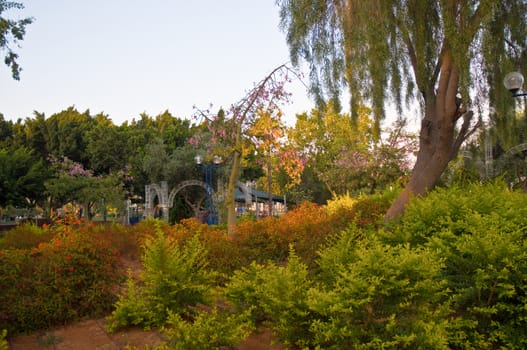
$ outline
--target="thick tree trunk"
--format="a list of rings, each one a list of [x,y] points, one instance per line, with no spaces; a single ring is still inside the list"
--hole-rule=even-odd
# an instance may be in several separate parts
[[[423,196],[434,187],[452,159],[456,156],[462,143],[475,129],[469,131],[469,127],[472,116],[472,112],[467,112],[462,108],[458,93],[459,78],[458,71],[448,55],[443,55],[437,86],[432,83],[426,90],[422,89],[425,102],[425,116],[422,121],[419,142],[419,150],[414,168],[408,183],[389,209],[385,216],[385,221],[389,221],[397,218],[404,213],[407,204],[413,196]],[[463,116],[464,122],[456,136],[455,127],[456,123]]]
[[[448,131],[447,125],[437,125],[438,121],[431,125],[425,125],[427,121],[426,117],[422,123],[420,135],[420,149],[410,178],[406,186],[391,206],[385,216],[385,220],[391,220],[396,218],[403,214],[406,207],[412,196],[420,196],[424,195],[433,188],[446,168],[450,160],[451,150],[447,145],[437,146],[427,144],[423,144],[423,134],[430,132],[443,134],[443,139],[448,139],[449,133],[453,139],[453,131]]]

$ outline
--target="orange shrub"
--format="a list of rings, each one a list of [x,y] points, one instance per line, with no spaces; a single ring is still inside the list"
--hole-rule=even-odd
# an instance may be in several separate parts
[[[27,332],[41,329],[86,317],[99,317],[109,311],[115,300],[114,294],[123,276],[119,264],[118,252],[104,235],[85,228],[74,229],[70,226],[60,226],[55,237],[48,243],[40,243],[35,249],[0,250],[0,329],[8,329],[9,333]]]
[[[316,252],[326,240],[329,234],[335,232],[335,227],[331,224],[330,219],[323,207],[318,206],[312,203],[305,203],[278,218],[270,217],[254,221],[244,221],[237,225],[233,239],[239,250],[246,265],[253,261],[260,262],[284,262],[289,252],[289,245],[292,245],[299,256],[305,262],[312,265],[316,256]]]
[[[45,242],[49,242],[56,233],[48,226],[42,228],[32,224],[24,224],[22,225],[18,225],[4,234],[3,238],[0,242],[0,249],[29,249],[38,246],[39,243]]]

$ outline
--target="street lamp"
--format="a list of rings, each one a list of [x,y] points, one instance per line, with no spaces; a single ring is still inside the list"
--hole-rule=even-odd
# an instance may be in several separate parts
[[[518,72],[511,72],[506,75],[503,82],[505,87],[510,91],[513,97],[516,97],[527,96],[527,93],[519,93],[519,92],[522,87],[524,80],[524,78],[522,74]]]
[[[214,169],[218,168],[221,162],[221,157],[217,156],[214,156],[212,164],[203,165],[203,157],[200,155],[196,155],[195,160],[198,167],[203,170],[205,179],[206,189],[206,207],[207,211],[206,216],[206,221],[208,225],[217,224],[218,220],[217,209],[214,202],[213,193],[213,181],[212,183]]]

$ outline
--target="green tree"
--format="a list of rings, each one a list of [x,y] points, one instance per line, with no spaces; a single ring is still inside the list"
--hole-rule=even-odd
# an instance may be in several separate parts
[[[6,18],[3,13],[13,9],[21,10],[25,7],[22,3],[13,1],[0,0],[0,51],[5,52],[4,61],[7,66],[11,68],[11,72],[13,79],[18,80],[20,79],[20,73],[22,69],[18,63],[18,54],[13,50],[12,46],[18,46],[19,42],[23,40],[26,33],[25,27],[33,22],[34,18],[27,18],[16,20]]]
[[[80,164],[65,157],[61,159],[52,159],[52,163],[53,167],[56,172],[54,177],[49,178],[45,183],[46,192],[51,196],[51,206],[56,209],[69,203],[79,204],[83,207],[84,211],[83,215],[90,221],[94,213],[93,210],[98,204],[104,211],[106,206],[112,204],[118,208],[124,203],[124,195],[121,179],[118,175],[113,174],[101,176],[93,176],[93,171],[86,169]]]
[[[363,109],[353,126],[348,114],[337,113],[331,109],[326,112],[314,109],[310,114],[305,113],[297,116],[295,128],[292,134],[292,141],[307,160],[306,167],[312,168],[316,175],[326,186],[329,192],[336,194],[344,194],[351,191],[360,190],[363,182],[360,169],[364,168],[370,157],[371,147],[375,141],[371,130],[372,122],[368,115],[368,109]]]
[[[49,153],[48,146],[48,138],[49,140],[47,122],[43,113],[34,112],[34,118],[26,118],[23,123],[21,121],[14,125],[16,130],[14,142],[20,147],[24,146],[29,148],[42,159],[46,159]]]
[[[10,121],[6,121],[2,113],[0,113],[0,147],[3,146],[8,146],[12,141],[14,133],[13,127],[13,123]]]
[[[85,144],[86,144],[84,152],[88,160],[89,168],[94,170],[95,174],[108,174],[113,171],[121,170],[127,165],[128,151],[126,144],[126,137],[122,129],[114,125],[110,118],[103,114],[99,114],[94,117],[95,125],[84,134]]]
[[[156,116],[154,121],[155,129],[158,133],[158,135],[163,141],[167,147],[167,152],[172,153],[176,148],[184,146],[187,142],[190,136],[192,136],[192,128],[189,120],[180,119],[175,117],[174,118],[168,110]]]
[[[370,193],[387,188],[408,174],[411,168],[412,140],[401,123],[396,124],[377,139],[372,131],[374,125],[367,108],[362,108],[356,121],[352,122],[349,114],[337,113],[331,109],[324,112],[316,109],[312,110],[310,114],[305,113],[297,116],[295,128],[290,134],[290,140],[306,160],[306,169],[311,169],[320,181],[324,183],[328,191],[335,195],[364,192]]]
[[[46,120],[47,128],[47,148],[50,154],[57,158],[66,157],[87,167],[89,162],[86,152],[87,141],[86,134],[89,131],[95,126],[95,121],[90,115],[89,109],[82,113],[78,112],[75,107],[71,106],[65,110],[53,115]]]
[[[385,103],[391,97],[401,115],[403,102],[417,101],[422,108],[423,114],[419,138],[419,150],[412,174],[405,188],[386,214],[386,219],[395,218],[402,213],[412,195],[423,195],[433,188],[450,161],[456,156],[463,141],[475,131],[474,113],[489,96],[497,111],[511,110],[505,103],[505,91],[501,83],[503,71],[511,68],[512,47],[525,47],[527,4],[524,0],[501,2],[493,0],[470,1],[466,0],[439,1],[419,0],[358,0],[342,1],[302,0],[296,1],[276,0],[280,7],[281,25],[285,30],[293,64],[298,65],[303,59],[311,66],[312,90],[319,100],[326,95],[336,101],[344,84],[350,89],[352,118],[358,117],[358,107],[366,102],[370,104],[378,126],[383,118]],[[521,63],[527,51],[521,51],[514,57]]]
[[[12,205],[25,207],[29,205],[40,204],[45,197],[44,190],[44,182],[47,177],[47,172],[46,167],[43,161],[38,159],[28,148],[0,148],[0,206]]]
[[[130,123],[126,121],[120,127],[126,140],[126,148],[128,151],[127,163],[130,167],[131,176],[134,178],[132,186],[134,193],[140,196],[144,196],[145,185],[151,182],[147,174],[143,169],[143,162],[146,152],[146,147],[155,140],[158,135],[153,119],[144,113],[143,112],[138,120],[133,119]]]

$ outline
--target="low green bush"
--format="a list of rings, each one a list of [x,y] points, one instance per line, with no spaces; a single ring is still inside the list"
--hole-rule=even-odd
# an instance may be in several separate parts
[[[165,327],[163,327],[163,332],[168,338],[167,344],[160,346],[157,350],[215,350],[233,346],[238,344],[248,337],[254,328],[248,317],[249,311],[242,313],[235,314],[226,310],[219,310],[215,307],[210,311],[201,310],[192,320],[185,320],[179,314],[170,313]]]
[[[453,347],[461,349],[493,349],[497,348],[518,349],[527,349],[527,340],[523,333],[527,326],[527,252],[527,244],[524,227],[519,226],[512,221],[493,213],[486,215],[472,213],[457,222],[455,230],[445,230],[430,239],[428,246],[440,253],[446,261],[442,274],[448,280],[449,296],[453,311],[453,319],[450,323],[450,341]]]
[[[425,244],[429,238],[433,237],[445,230],[450,231],[457,235],[464,233],[467,226],[462,223],[467,216],[476,213],[482,216],[495,215],[501,218],[506,222],[522,227],[526,227],[527,215],[527,196],[522,192],[508,190],[505,184],[500,182],[496,182],[484,185],[472,184],[463,187],[455,186],[448,188],[439,188],[422,198],[414,198],[408,205],[403,218],[393,234],[389,235],[388,239],[415,244]]]
[[[278,340],[287,346],[297,346],[301,348],[311,345],[309,327],[313,317],[307,305],[307,293],[312,284],[308,276],[307,266],[301,262],[291,248],[287,263],[283,266],[273,264],[259,265],[254,262],[248,267],[236,272],[232,278],[227,284],[224,292],[227,299],[239,311],[250,311],[254,322],[264,322],[268,324]]]
[[[382,243],[375,235],[363,233],[358,228],[350,228],[334,245],[321,252],[321,280],[325,282],[309,290],[307,301],[309,308],[317,317],[312,320],[311,330],[317,347],[327,349],[447,349],[446,315],[450,309],[439,303],[446,293],[446,282],[441,278],[442,260],[434,251],[423,248],[412,248],[408,245],[391,246]]]
[[[6,339],[7,333],[7,332],[5,329],[0,332],[0,350],[9,350],[9,345]]]
[[[178,242],[158,229],[154,238],[147,239],[142,258],[143,270],[138,283],[129,277],[127,287],[119,297],[116,308],[108,318],[110,331],[129,325],[141,325],[147,328],[153,326],[163,326],[167,320],[169,312],[179,314],[187,311],[188,307],[204,302],[211,289],[212,274],[206,269],[206,253],[201,244],[197,235],[188,241],[184,247],[180,248]]]
[[[394,230],[385,234],[384,239],[388,242],[406,242],[416,247],[425,247],[439,253],[444,258],[444,267],[440,272],[447,282],[448,294],[443,302],[449,303],[452,310],[449,320],[449,344],[455,349],[494,349],[498,348],[523,349],[527,347],[527,341],[523,334],[527,326],[527,236],[527,196],[522,192],[510,191],[504,183],[496,182],[487,185],[471,184],[464,187],[456,186],[446,189],[438,189],[424,198],[414,200],[407,208],[406,213],[401,222]]]

